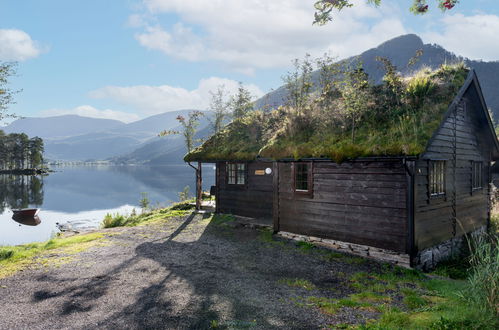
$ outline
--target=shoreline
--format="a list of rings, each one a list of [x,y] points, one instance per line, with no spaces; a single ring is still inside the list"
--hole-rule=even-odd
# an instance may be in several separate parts
[[[0,170],[0,174],[4,174],[23,175],[46,175],[52,172],[48,169],[39,169],[33,168],[35,169],[18,169],[4,170]]]

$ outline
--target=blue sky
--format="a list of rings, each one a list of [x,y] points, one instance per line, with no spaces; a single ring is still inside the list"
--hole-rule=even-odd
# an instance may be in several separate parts
[[[281,77],[290,67],[291,60],[307,53],[317,57],[327,51],[340,58],[356,54],[395,36],[407,33],[417,33],[427,43],[437,43],[458,54],[474,59],[499,60],[499,2],[492,0],[463,1],[450,12],[442,13],[436,8],[436,1],[429,0],[430,15],[415,16],[407,12],[412,0],[383,0],[381,8],[374,8],[359,0],[354,1],[356,6],[337,15],[333,22],[323,27],[311,26],[314,0],[121,0],[94,0],[78,1],[56,0],[0,0],[0,61],[18,61],[18,75],[12,79],[12,89],[22,89],[10,109],[21,116],[46,116],[72,113],[88,116],[132,121],[162,112],[190,108],[207,108],[211,91],[222,85],[230,92],[235,90],[238,81],[244,82],[256,97],[281,84]]]

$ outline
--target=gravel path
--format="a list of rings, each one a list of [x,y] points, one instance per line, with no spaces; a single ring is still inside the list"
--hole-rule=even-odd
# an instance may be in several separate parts
[[[306,297],[314,296],[337,298],[346,296],[351,290],[347,284],[346,275],[378,266],[374,263],[350,264],[337,261],[327,261],[316,253],[306,253],[293,242],[284,241],[270,242],[263,239],[261,231],[235,225],[210,222],[206,215],[199,214],[151,225],[107,230],[111,234],[106,243],[80,253],[68,263],[28,269],[11,277],[0,280],[0,329],[87,329],[92,328],[127,329],[163,328],[168,329],[248,328],[255,329],[320,329],[332,324],[362,321],[366,316],[345,309],[333,316],[322,313],[319,309],[300,303]],[[314,289],[295,287],[285,284],[285,279],[304,279],[314,284]]]

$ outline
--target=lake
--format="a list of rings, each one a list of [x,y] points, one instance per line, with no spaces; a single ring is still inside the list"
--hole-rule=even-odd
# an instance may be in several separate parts
[[[139,201],[145,191],[152,207],[168,205],[179,200],[178,193],[189,185],[191,197],[195,194],[195,171],[186,164],[173,164],[162,166],[72,166],[51,167],[55,172],[43,177],[18,176],[0,175],[0,245],[14,245],[48,240],[59,231],[55,223],[70,224],[74,229],[97,228],[107,213],[130,214],[134,208],[140,213]],[[42,224],[32,227],[19,224],[12,219],[12,208],[34,207],[41,208],[39,215]],[[214,172],[213,165],[205,165],[203,169],[203,189],[207,191],[214,182]]]

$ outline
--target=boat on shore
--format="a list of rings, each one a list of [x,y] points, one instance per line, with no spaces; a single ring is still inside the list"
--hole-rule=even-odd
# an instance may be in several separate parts
[[[41,210],[37,208],[24,208],[22,209],[13,209],[13,214],[12,219],[17,222],[21,224],[31,226],[35,226],[41,223],[41,221],[39,217],[38,216],[38,212]]]

